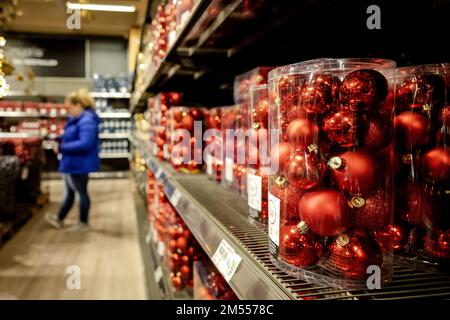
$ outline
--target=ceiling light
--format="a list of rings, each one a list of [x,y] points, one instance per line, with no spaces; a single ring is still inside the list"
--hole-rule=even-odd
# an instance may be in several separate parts
[[[93,4],[84,4],[67,2],[66,4],[68,9],[75,10],[84,10],[99,11],[120,12],[135,12],[136,10],[135,6],[119,5],[115,5]]]

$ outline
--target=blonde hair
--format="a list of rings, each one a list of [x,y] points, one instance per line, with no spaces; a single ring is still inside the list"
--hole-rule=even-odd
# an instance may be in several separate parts
[[[78,90],[77,90],[70,93],[66,96],[66,101],[74,105],[80,104],[84,109],[90,109],[94,107],[94,101],[91,95],[87,89],[83,88]]]

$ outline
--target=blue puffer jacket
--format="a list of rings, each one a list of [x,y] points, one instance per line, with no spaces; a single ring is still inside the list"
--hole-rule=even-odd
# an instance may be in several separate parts
[[[77,174],[85,174],[91,172],[99,171],[100,167],[99,150],[98,128],[100,120],[94,110],[84,110],[79,117],[70,117],[65,127],[65,131],[61,139],[60,147],[59,147],[62,158],[59,165],[59,170],[64,173]]]

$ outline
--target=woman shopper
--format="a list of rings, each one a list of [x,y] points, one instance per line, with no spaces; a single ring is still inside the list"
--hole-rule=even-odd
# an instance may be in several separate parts
[[[61,157],[59,167],[59,171],[63,172],[65,188],[65,196],[63,202],[57,215],[49,213],[46,216],[46,220],[54,227],[58,229],[64,227],[64,220],[71,208],[77,195],[79,200],[80,220],[78,224],[72,227],[72,231],[84,231],[88,229],[88,222],[90,203],[87,187],[89,178],[88,173],[100,170],[98,127],[100,122],[99,118],[93,109],[94,102],[88,91],[83,88],[69,94],[66,98],[65,103],[69,113],[69,118],[60,141],[59,150]]]

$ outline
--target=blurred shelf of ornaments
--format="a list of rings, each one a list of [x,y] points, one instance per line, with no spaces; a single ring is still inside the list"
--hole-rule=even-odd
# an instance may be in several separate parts
[[[61,180],[55,150],[70,116],[65,101],[65,94],[85,86],[94,100],[94,109],[99,117],[100,171],[91,174],[93,191],[103,181],[129,181],[129,187],[109,192],[112,207],[115,195],[128,195],[133,202],[122,214],[137,221],[133,228],[143,272],[141,281],[148,299],[243,300],[298,300],[449,299],[450,288],[450,49],[443,38],[450,30],[446,19],[450,13],[449,1],[380,1],[381,29],[369,28],[369,1],[342,3],[333,0],[297,1],[190,0],[116,1],[74,1],[61,4],[49,0],[41,10],[81,10],[80,31],[65,29],[65,15],[60,29],[36,20],[37,31],[26,29],[32,1],[11,0],[0,3],[0,247],[0,252],[26,232],[53,202],[51,184]],[[417,46],[417,34],[426,34],[436,47]]]

